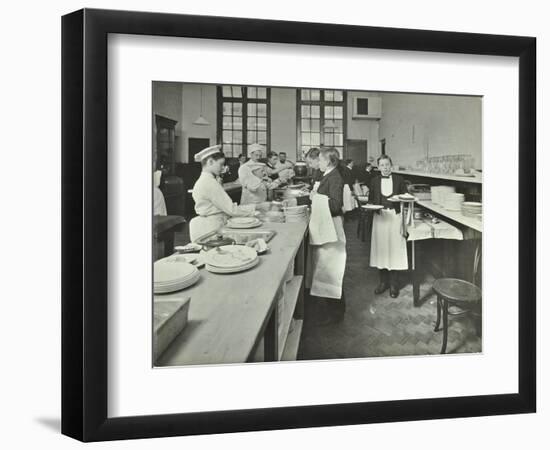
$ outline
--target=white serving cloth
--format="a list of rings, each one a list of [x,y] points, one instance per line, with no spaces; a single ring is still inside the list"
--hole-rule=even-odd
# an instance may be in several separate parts
[[[160,189],[156,186],[154,186],[154,205],[153,207],[154,215],[158,215],[165,216],[167,215],[166,205],[165,200],[163,194]]]
[[[345,184],[343,190],[343,208],[342,208],[344,213],[350,211],[354,210],[357,206],[357,202],[351,191],[348,184]]]
[[[371,244],[370,265],[379,269],[400,270],[408,270],[407,250],[406,241],[402,234],[401,229],[402,223],[401,213],[398,214],[393,210],[384,209],[379,212],[374,214]]]

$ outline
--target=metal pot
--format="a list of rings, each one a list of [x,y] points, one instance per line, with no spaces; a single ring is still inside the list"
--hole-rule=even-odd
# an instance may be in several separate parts
[[[308,169],[306,163],[302,161],[299,161],[295,163],[294,168],[295,175],[298,177],[303,177],[307,176]]]

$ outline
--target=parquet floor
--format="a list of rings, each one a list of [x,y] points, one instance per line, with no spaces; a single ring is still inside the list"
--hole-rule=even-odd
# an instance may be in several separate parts
[[[396,299],[391,298],[388,291],[380,295],[374,295],[374,289],[379,281],[377,271],[368,267],[366,257],[367,245],[356,237],[356,220],[350,220],[345,223],[347,242],[347,265],[344,284],[346,303],[346,313],[341,323],[320,326],[318,309],[311,298],[306,298],[306,314],[298,358],[302,360],[367,357],[438,354],[441,348],[442,332],[433,332],[436,315],[435,295],[430,295],[431,280],[427,280],[421,287],[421,296],[427,296],[421,307],[413,307],[412,287],[409,283],[401,289],[400,296]],[[481,339],[476,336],[474,325],[471,319],[468,316],[450,319],[447,353],[472,353],[481,351]]]

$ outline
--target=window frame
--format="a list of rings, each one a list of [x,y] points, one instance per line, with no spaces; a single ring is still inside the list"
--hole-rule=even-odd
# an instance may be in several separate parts
[[[222,145],[223,151],[223,102],[240,102],[242,105],[242,136],[243,134],[242,144],[243,148],[241,153],[248,157],[248,145],[253,143],[247,143],[248,125],[248,104],[266,104],[266,144],[265,142],[266,151],[269,152],[271,148],[271,88],[267,86],[247,85],[236,85],[225,84],[221,85],[217,85],[217,109],[216,140],[217,144]],[[242,97],[223,97],[223,86],[237,87],[241,89]],[[252,98],[248,98],[248,88],[266,88],[266,99]],[[238,154],[236,156],[232,148],[232,157],[237,158]]]
[[[320,113],[320,123],[319,127],[320,133],[320,143],[319,148],[325,146],[325,134],[323,126],[325,121],[325,115],[324,106],[343,106],[343,114],[342,118],[343,128],[342,159],[345,159],[347,154],[347,148],[346,144],[347,138],[347,119],[348,115],[347,110],[347,91],[342,89],[314,88],[296,88],[296,121],[297,125],[296,148],[297,156],[302,157],[302,124],[301,105],[319,105]],[[319,100],[302,100],[302,90],[319,90],[320,92]],[[325,100],[325,91],[342,91],[343,101]],[[330,145],[337,148],[341,146]]]

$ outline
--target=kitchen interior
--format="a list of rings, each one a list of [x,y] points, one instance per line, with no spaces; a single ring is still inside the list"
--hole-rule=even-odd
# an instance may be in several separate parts
[[[481,299],[454,285],[444,285],[445,280],[460,280],[480,292],[482,281],[482,98],[475,96],[358,91],[327,89],[221,85],[154,81],[152,87],[153,172],[154,172],[153,262],[184,260],[195,266],[178,290],[154,287],[153,358],[154,366],[174,366],[420,355],[447,353],[476,353],[482,351]],[[281,200],[308,195],[307,190],[295,188],[301,183],[307,186],[313,173],[303,160],[309,148],[336,147],[343,161],[353,160],[355,207],[344,215],[347,258],[343,286],[346,297],[346,312],[341,322],[319,325],[315,301],[309,295],[305,280],[309,262],[308,212],[297,217],[279,207]],[[295,169],[291,181],[270,193],[270,199],[259,206],[261,225],[254,228],[223,228],[191,246],[188,223],[196,216],[193,188],[201,173],[201,163],[195,157],[205,148],[220,144],[227,169],[219,182],[235,204],[240,202],[242,189],[239,179],[240,155],[247,157],[252,144],[260,144],[269,152],[284,153]],[[368,178],[377,174],[377,157],[390,155],[394,173],[403,177],[414,200],[402,204],[406,215],[408,270],[399,273],[400,295],[394,299],[386,292],[376,296],[377,270],[369,265],[373,214],[368,208]],[[254,238],[266,244],[249,267],[238,271],[209,270],[199,256],[216,249],[216,239],[242,246]]]

